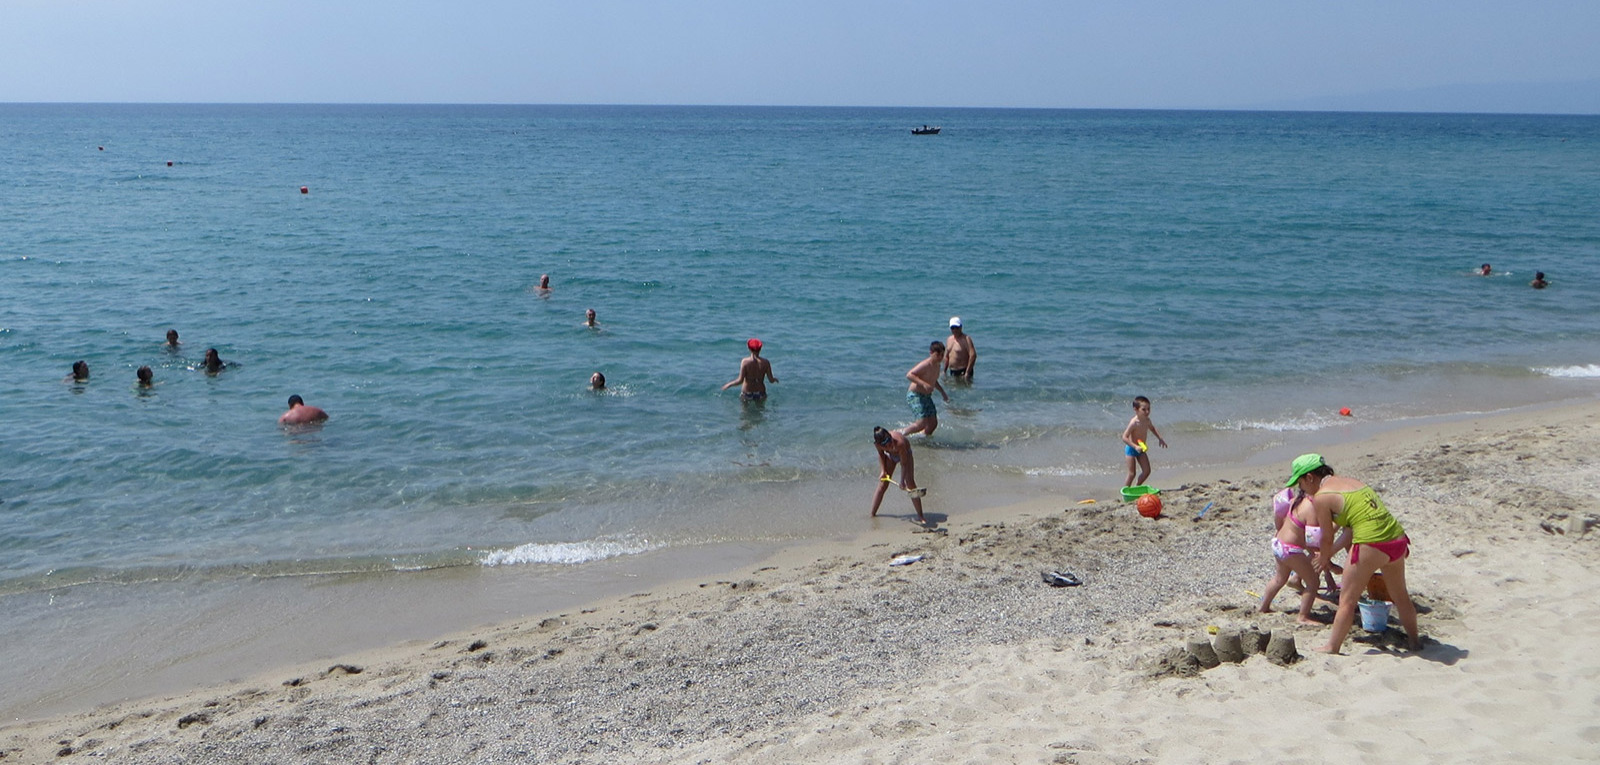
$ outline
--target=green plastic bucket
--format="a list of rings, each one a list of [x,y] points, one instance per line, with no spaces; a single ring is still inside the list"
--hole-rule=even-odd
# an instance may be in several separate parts
[[[1141,496],[1148,494],[1159,494],[1161,490],[1145,485],[1140,485],[1122,488],[1121,493],[1124,502],[1134,502]]]

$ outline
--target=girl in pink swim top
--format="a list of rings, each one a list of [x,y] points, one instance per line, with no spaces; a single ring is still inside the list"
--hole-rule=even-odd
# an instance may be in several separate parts
[[[1262,613],[1272,613],[1272,601],[1294,574],[1300,582],[1311,584],[1301,586],[1301,600],[1298,616],[1299,624],[1320,625],[1310,617],[1317,593],[1315,587],[1317,577],[1307,545],[1305,524],[1296,516],[1296,505],[1310,506],[1295,494],[1274,499],[1275,520],[1277,533],[1271,542],[1272,553],[1276,563],[1276,571],[1264,591],[1258,610]],[[1280,506],[1286,507],[1282,517],[1278,517],[1277,511]]]
[[[1313,559],[1321,551],[1323,532],[1322,527],[1306,524],[1315,522],[1315,513],[1310,504],[1301,502],[1305,495],[1297,489],[1285,488],[1273,497],[1275,528],[1281,529],[1286,519],[1298,524],[1306,536],[1304,547]],[[1335,594],[1339,588],[1334,575],[1343,573],[1343,568],[1330,562],[1328,570],[1323,571],[1325,589]],[[1339,533],[1329,557],[1348,547],[1351,536],[1346,528]],[[1306,585],[1297,574],[1292,573],[1287,586],[1300,592]]]

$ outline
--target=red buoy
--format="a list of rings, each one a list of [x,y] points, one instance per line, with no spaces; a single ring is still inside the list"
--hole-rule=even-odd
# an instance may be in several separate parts
[[[1339,409],[1339,415],[1347,417],[1352,416],[1352,410],[1347,407]]]
[[[308,186],[300,186],[300,194],[308,194],[309,192]]]

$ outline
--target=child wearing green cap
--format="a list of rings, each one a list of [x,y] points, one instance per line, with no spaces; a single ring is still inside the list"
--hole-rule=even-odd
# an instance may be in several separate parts
[[[1287,486],[1298,488],[1311,498],[1317,524],[1326,540],[1335,525],[1352,530],[1351,550],[1342,585],[1339,604],[1328,643],[1315,649],[1327,653],[1338,653],[1353,623],[1359,602],[1374,572],[1381,572],[1399,619],[1413,651],[1421,647],[1416,611],[1405,584],[1405,564],[1409,554],[1409,538],[1374,490],[1358,480],[1336,474],[1319,454],[1304,454],[1293,461]],[[1328,544],[1318,553],[1315,565],[1319,571],[1330,570],[1332,556],[1339,545]]]

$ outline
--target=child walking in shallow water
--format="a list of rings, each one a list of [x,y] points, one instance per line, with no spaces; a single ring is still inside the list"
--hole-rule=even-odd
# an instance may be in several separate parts
[[[1151,401],[1143,396],[1138,396],[1133,399],[1133,407],[1135,414],[1121,436],[1124,446],[1127,475],[1125,486],[1142,485],[1152,472],[1147,454],[1148,450],[1146,442],[1150,435],[1154,435],[1161,447],[1166,448],[1167,444],[1161,436],[1150,418],[1151,408]],[[1138,468],[1138,479],[1134,479]]]

